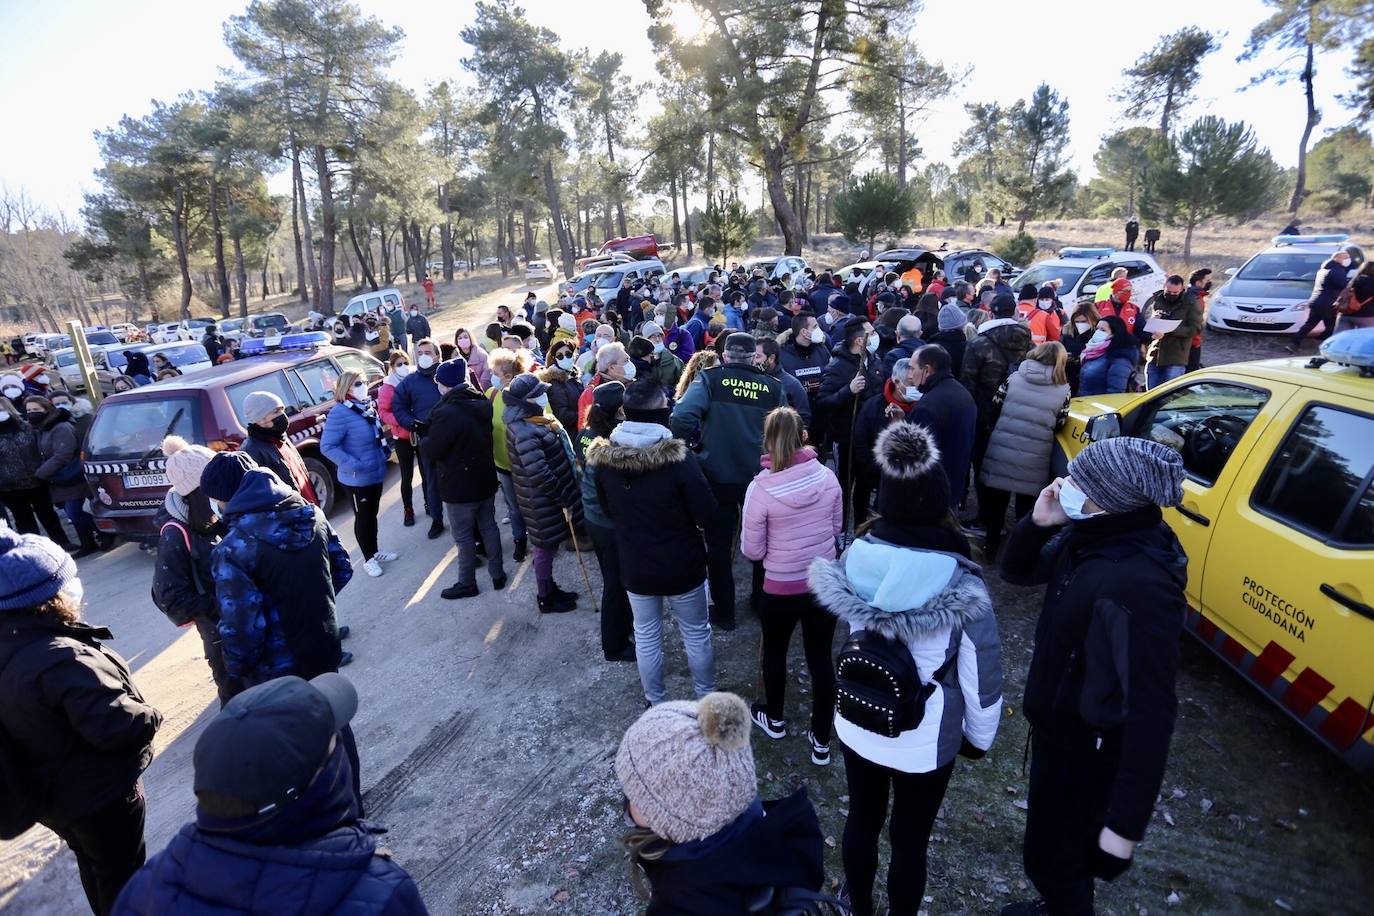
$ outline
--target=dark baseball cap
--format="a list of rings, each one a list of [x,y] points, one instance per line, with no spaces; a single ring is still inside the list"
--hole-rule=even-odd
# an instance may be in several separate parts
[[[303,794],[325,761],[333,736],[348,724],[358,708],[358,694],[349,680],[333,671],[309,680],[287,675],[247,689],[230,700],[199,736],[193,752],[194,792],[237,803],[258,814],[268,814]]]

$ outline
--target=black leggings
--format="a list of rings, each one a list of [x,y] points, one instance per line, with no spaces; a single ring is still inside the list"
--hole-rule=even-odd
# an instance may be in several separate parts
[[[828,743],[831,735],[835,702],[836,681],[832,660],[832,646],[837,619],[818,606],[809,591],[794,595],[776,595],[765,592],[762,599],[761,628],[761,664],[768,716],[774,719],[783,719],[787,671],[787,657],[791,636],[799,621],[802,628],[803,648],[814,691],[811,719],[811,730],[819,742]]]
[[[408,511],[413,511],[412,493],[413,489],[413,478],[415,467],[418,461],[417,451],[412,440],[396,438],[394,442],[394,447],[400,469],[400,494],[403,508]]]
[[[921,906],[927,876],[927,852],[930,835],[952,773],[953,762],[929,773],[904,773],[870,762],[844,746],[843,751],[849,795],[849,813],[844,827],[842,856],[855,916],[870,916],[873,911],[873,888],[877,871],[879,837],[887,816],[889,785],[893,799],[889,833],[891,856],[888,868],[888,903],[891,916],[916,916]]]
[[[994,544],[1000,543],[1002,530],[1013,494],[1008,491],[979,484],[977,488],[979,503],[979,516],[990,542]],[[1033,510],[1037,496],[1017,493],[1015,497],[1015,515],[1018,520]]]
[[[55,510],[48,488],[41,484],[32,488],[0,492],[0,498],[14,517],[16,529],[21,533],[38,534],[40,522],[50,539],[60,546],[67,546],[70,541]]]
[[[355,512],[354,533],[362,552],[364,561],[371,559],[378,551],[377,535],[378,531],[378,513],[383,484],[379,483],[361,487],[347,486]]]

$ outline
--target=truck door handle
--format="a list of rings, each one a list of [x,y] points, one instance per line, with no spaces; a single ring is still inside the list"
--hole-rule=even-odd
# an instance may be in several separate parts
[[[1374,620],[1374,607],[1350,597],[1344,594],[1331,585],[1324,583],[1320,585],[1321,593],[1347,608],[1367,618]]]
[[[1187,508],[1181,504],[1175,507],[1178,511],[1187,518],[1205,527],[1210,526],[1210,521],[1207,517],[1202,515]]]

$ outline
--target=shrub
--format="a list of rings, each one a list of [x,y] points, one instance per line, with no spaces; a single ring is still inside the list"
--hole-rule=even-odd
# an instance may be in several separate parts
[[[1034,261],[1039,249],[1038,241],[1028,233],[1022,232],[1015,235],[1002,238],[993,244],[992,249],[995,254],[1011,263],[1024,267]]]

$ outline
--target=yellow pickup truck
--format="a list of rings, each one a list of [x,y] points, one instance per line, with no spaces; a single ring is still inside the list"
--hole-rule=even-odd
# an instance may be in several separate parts
[[[1228,365],[1192,372],[1146,393],[1083,397],[1072,400],[1070,417],[1058,434],[1059,461],[1069,459],[1089,442],[1119,434],[1149,438],[1179,450],[1187,470],[1182,503],[1164,515],[1189,555],[1188,629],[1356,769],[1374,775],[1374,513],[1374,328],[1337,334],[1322,347],[1322,357],[1279,359]]]

